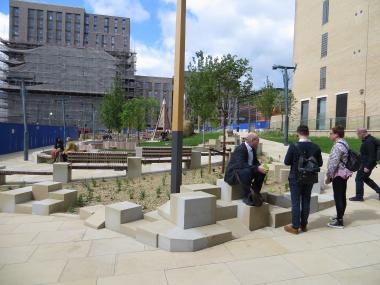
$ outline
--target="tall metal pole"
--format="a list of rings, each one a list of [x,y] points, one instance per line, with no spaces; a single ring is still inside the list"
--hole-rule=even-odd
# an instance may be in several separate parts
[[[95,108],[93,103],[92,106],[92,121],[93,137],[94,142],[95,140]]]
[[[24,161],[28,161],[28,156],[29,140],[28,129],[27,125],[26,106],[26,91],[25,84],[24,80],[21,80],[21,93],[22,101],[23,115],[24,133]]]
[[[285,111],[285,117],[284,136],[284,144],[286,147],[289,143],[288,142],[288,137],[289,121],[289,117],[288,98],[288,72],[286,67],[284,70],[283,68],[283,73],[284,89],[284,93],[285,105],[284,103]]]
[[[183,111],[184,87],[185,41],[186,6],[186,0],[177,0],[176,25],[175,61],[174,68],[174,79],[172,109],[173,107],[172,118],[172,151],[171,174],[171,193],[179,193],[179,190],[182,183],[182,156],[183,134]]]
[[[65,142],[66,138],[66,121],[65,106],[65,100],[60,101],[62,102],[62,108],[63,124],[63,139]]]

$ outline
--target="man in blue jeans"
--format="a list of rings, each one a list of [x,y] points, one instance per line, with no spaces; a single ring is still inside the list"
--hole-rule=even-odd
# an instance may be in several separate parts
[[[284,230],[293,234],[298,234],[300,229],[305,233],[307,230],[308,219],[310,211],[310,206],[311,194],[314,182],[312,181],[306,183],[304,182],[299,182],[298,164],[300,155],[301,152],[306,154],[307,157],[314,157],[319,167],[321,167],[323,163],[320,147],[309,140],[309,130],[307,126],[301,125],[297,128],[297,135],[299,139],[298,143],[290,145],[284,160],[285,165],[290,165],[291,167],[289,175],[289,182],[292,204],[292,224],[284,226]]]

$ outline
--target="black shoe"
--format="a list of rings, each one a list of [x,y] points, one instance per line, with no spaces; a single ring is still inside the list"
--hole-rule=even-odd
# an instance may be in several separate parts
[[[361,198],[355,196],[348,199],[351,201],[358,201],[363,202],[364,200],[365,199]]]
[[[329,218],[330,222],[333,222],[337,220],[337,216],[333,216],[335,217],[331,217]]]
[[[333,221],[332,221],[327,224],[327,226],[333,228],[342,229],[344,228],[343,221],[342,219],[337,219]]]

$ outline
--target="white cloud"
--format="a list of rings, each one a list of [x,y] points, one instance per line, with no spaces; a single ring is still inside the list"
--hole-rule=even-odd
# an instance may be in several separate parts
[[[294,0],[233,0],[229,1],[221,0],[187,0],[186,53],[188,61],[197,50],[202,50],[209,54],[216,56],[229,53],[248,58],[253,66],[256,88],[261,87],[266,80],[266,76],[278,86],[282,86],[282,80],[279,72],[273,72],[271,68],[272,64],[292,64],[294,9]],[[175,13],[174,6],[169,5],[158,13],[161,24],[161,49],[157,49],[172,53],[171,62],[174,57]],[[175,4],[177,0],[160,0],[164,4]]]
[[[137,22],[141,22],[149,19],[150,15],[148,11],[143,7],[139,0],[85,0],[92,8],[94,11],[94,13],[108,15],[124,17],[130,17],[133,21]]]
[[[0,12],[0,37],[4,39],[8,39],[9,33],[9,15],[5,14],[4,14]]]

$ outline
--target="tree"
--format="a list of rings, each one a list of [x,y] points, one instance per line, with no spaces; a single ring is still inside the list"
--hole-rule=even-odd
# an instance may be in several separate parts
[[[273,87],[273,85],[268,79],[266,85],[260,92],[253,100],[253,104],[254,103],[258,111],[260,111],[265,118],[266,120],[270,121],[273,111],[276,107],[278,103],[279,97],[279,91]]]
[[[149,117],[152,113],[156,114],[159,106],[159,102],[155,99],[151,98],[144,98],[138,97],[140,98],[134,98],[127,101],[122,107],[123,110],[120,116],[122,124],[122,126],[128,128],[128,130],[133,129],[137,130],[138,144],[140,141],[140,132],[147,127],[147,122]]]
[[[278,94],[275,104],[275,108],[281,115],[281,130],[283,130],[283,126],[285,111],[285,106],[284,91],[280,91]],[[289,91],[288,96],[288,107],[289,117],[292,118],[292,116],[294,113],[296,109],[296,105],[297,101],[294,95],[291,91]]]
[[[125,100],[126,94],[121,81],[118,77],[114,81],[112,86],[110,90],[106,92],[105,96],[104,96],[101,104],[100,113],[100,117],[102,122],[106,127],[106,128],[110,130],[114,130],[120,133],[122,126],[120,118],[122,111],[123,104]]]
[[[188,102],[190,109],[190,116],[193,122],[200,116],[203,126],[203,145],[204,143],[205,125],[206,121],[214,116],[216,112],[216,98],[214,90],[214,82],[212,66],[212,56],[206,56],[205,58],[203,51],[198,51],[192,59],[188,66],[189,73],[187,74],[185,83],[186,93],[188,97]]]

